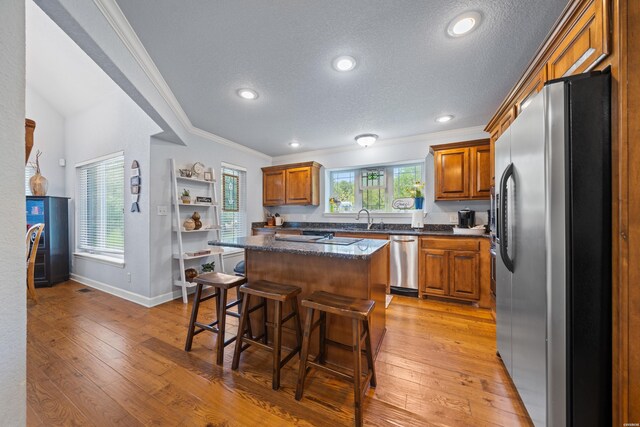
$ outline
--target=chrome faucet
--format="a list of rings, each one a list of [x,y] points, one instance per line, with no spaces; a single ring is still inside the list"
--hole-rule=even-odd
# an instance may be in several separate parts
[[[363,208],[359,211],[358,212],[356,218],[356,220],[360,220],[360,213],[364,211],[367,215],[367,230],[371,230],[370,229],[373,223],[371,218],[370,213],[367,209]]]

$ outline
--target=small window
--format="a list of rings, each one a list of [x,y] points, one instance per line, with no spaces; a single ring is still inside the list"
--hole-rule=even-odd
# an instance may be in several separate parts
[[[32,195],[29,182],[31,177],[35,175],[35,168],[29,165],[28,164],[25,168],[25,194],[26,196],[30,196]]]
[[[221,236],[222,240],[231,240],[240,237],[245,237],[247,233],[246,194],[246,172],[243,168],[231,165],[223,164],[222,171],[222,194],[223,198],[222,202],[221,225],[222,229]]]
[[[121,152],[98,159],[89,161],[77,166],[77,198],[76,213],[77,235],[77,251],[99,255],[123,257],[124,253],[124,156]]]
[[[363,169],[330,171],[328,177],[328,186],[325,192],[327,198],[325,212],[330,213],[346,213],[355,212],[363,208],[373,212],[389,213],[394,212],[402,212],[402,210],[392,208],[392,204],[395,199],[412,198],[415,194],[415,183],[423,181],[423,163],[399,164],[398,165],[369,167]]]

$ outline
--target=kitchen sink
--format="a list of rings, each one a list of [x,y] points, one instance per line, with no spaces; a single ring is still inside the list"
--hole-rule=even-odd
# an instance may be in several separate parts
[[[328,244],[337,245],[347,246],[355,243],[364,239],[360,238],[340,237],[333,237],[331,238],[324,238],[314,241],[314,243]]]

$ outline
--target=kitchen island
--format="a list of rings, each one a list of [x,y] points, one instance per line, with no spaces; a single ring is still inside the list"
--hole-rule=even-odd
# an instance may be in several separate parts
[[[385,321],[385,301],[389,283],[389,249],[387,241],[370,239],[354,239],[350,245],[348,240],[323,241],[313,240],[301,241],[281,240],[276,236],[254,236],[222,241],[210,241],[210,245],[245,249],[245,270],[248,281],[266,280],[278,283],[296,285],[303,289],[298,302],[315,291],[324,291],[351,297],[375,300],[375,307],[371,316],[371,332],[372,344],[376,356],[386,330]],[[328,315],[327,338],[344,343],[351,343],[351,323],[347,320]],[[338,365],[351,368],[353,363],[352,354],[348,351],[330,346],[327,360]],[[283,345],[292,348],[294,341],[294,334],[283,334]],[[317,353],[317,330],[312,338],[311,354]],[[256,312],[253,317],[254,331],[258,330],[260,314]],[[307,311],[301,311],[303,323]]]

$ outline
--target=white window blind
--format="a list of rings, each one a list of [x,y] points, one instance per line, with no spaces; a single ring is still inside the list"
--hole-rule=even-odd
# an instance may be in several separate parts
[[[111,156],[100,158],[99,160],[87,162],[77,167],[78,187],[78,197],[76,209],[77,239],[77,249],[82,252],[104,255],[124,255],[124,153],[118,153]]]
[[[222,182],[221,237],[224,241],[240,237],[245,237],[247,234],[247,220],[246,205],[247,201],[246,184],[246,171],[239,168],[234,168],[227,165],[223,165],[222,170]],[[238,178],[227,178],[225,181],[225,175]]]
[[[35,168],[34,168],[30,166],[26,166],[25,169],[25,195],[29,196],[32,195],[29,183],[30,178],[34,175],[35,175]]]

